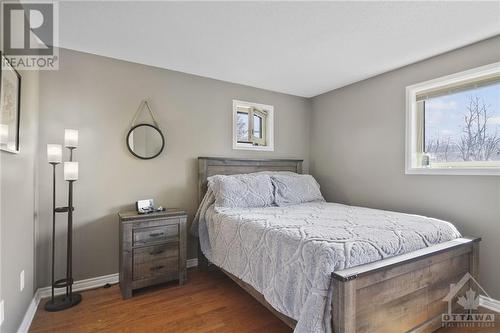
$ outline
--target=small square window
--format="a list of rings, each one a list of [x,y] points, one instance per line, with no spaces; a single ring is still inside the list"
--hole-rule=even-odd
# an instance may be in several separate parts
[[[269,105],[233,100],[233,149],[261,150],[274,151],[274,146],[273,120],[274,112],[274,107]]]

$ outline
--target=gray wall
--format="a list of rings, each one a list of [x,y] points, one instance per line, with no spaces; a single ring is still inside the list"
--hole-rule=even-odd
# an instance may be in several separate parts
[[[405,175],[404,169],[405,139],[405,86],[483,65],[500,61],[500,37],[497,37],[347,86],[313,98],[313,109],[311,121],[311,133],[310,170],[319,180],[327,200],[344,203],[419,214],[445,219],[454,222],[463,234],[483,237],[481,248],[481,282],[492,297],[500,299],[500,285],[497,280],[500,275],[500,178],[492,176],[451,176]]]
[[[197,156],[214,156],[270,158],[308,158],[309,138],[310,101],[306,99],[176,72],[68,50],[61,50],[59,71],[41,73],[39,162],[40,184],[40,223],[37,245],[37,282],[39,287],[48,286],[50,280],[51,172],[46,160],[46,144],[62,142],[64,128],[74,128],[80,131],[80,147],[75,151],[76,160],[80,162],[80,176],[75,185],[74,275],[77,280],[118,272],[118,211],[132,208],[137,199],[153,198],[163,206],[185,208],[192,219],[197,207]],[[246,152],[232,149],[232,99],[269,104],[275,106],[275,152]],[[129,153],[125,144],[125,137],[140,101],[143,97],[148,97],[166,137],[166,152],[156,159],[147,161],[137,159]],[[62,276],[64,269],[64,216],[58,217],[58,272]],[[58,205],[65,204],[66,186],[59,181]],[[190,238],[188,258],[196,257],[194,242]],[[58,167],[59,179],[62,179],[62,167]]]
[[[33,71],[20,72],[22,78],[20,132],[20,153],[16,154],[0,151],[0,181],[1,197],[0,201],[1,267],[0,299],[5,301],[5,320],[1,328],[1,332],[8,333],[16,332],[35,291],[35,266],[34,262],[35,240],[35,231],[37,211],[36,170],[38,142],[38,73]],[[25,287],[22,292],[18,289],[21,270],[25,270]]]

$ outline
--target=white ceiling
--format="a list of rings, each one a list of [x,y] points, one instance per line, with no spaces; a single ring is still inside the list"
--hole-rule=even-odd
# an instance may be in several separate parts
[[[215,2],[116,2],[60,2],[60,46],[67,48],[198,75],[300,96],[309,97],[409,64],[500,33],[500,1],[478,2]]]

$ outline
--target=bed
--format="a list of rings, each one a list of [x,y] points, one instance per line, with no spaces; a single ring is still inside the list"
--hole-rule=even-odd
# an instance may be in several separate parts
[[[451,283],[456,283],[467,271],[478,279],[479,238],[461,237],[452,226],[442,221],[418,216],[322,202],[313,202],[289,207],[270,207],[263,209],[235,209],[217,212],[209,205],[204,213],[212,228],[219,227],[212,232],[228,242],[212,240],[215,253],[220,245],[223,256],[201,251],[208,246],[199,246],[198,260],[200,268],[204,269],[210,265],[205,253],[211,258],[215,265],[289,326],[299,332],[432,332],[441,326],[441,315],[447,310],[447,304],[442,300],[448,292]],[[347,227],[332,230],[331,225],[348,220],[346,216],[350,219],[349,231],[354,228],[357,234],[365,232],[364,221],[378,219],[381,225],[389,223],[400,223],[405,225],[404,244],[384,243],[366,247],[360,246],[356,252],[361,254],[352,258],[338,258],[338,254],[352,253],[352,247],[362,243],[352,243],[348,253],[344,250],[316,252],[319,246],[313,235],[314,230],[300,224],[312,217],[318,224],[325,226],[324,233],[332,238],[340,237]],[[207,178],[216,175],[229,175],[253,173],[263,171],[287,171],[302,174],[302,161],[284,159],[258,160],[199,157],[199,200],[201,204],[207,191]],[[301,250],[300,260],[292,260],[287,266],[271,255],[300,243],[293,243],[295,230],[308,233],[306,244],[317,244],[309,250]],[[272,230],[265,235],[273,240],[265,244],[275,244],[275,249],[266,249],[270,254],[254,252],[241,266],[237,259],[258,246],[249,241],[264,227]],[[303,281],[293,281],[301,275],[297,271],[309,271],[304,262],[314,262],[319,270]],[[290,293],[297,299],[289,301],[287,291],[297,285],[307,285],[308,294]],[[416,226],[423,221],[430,224],[423,246],[420,236],[426,231]],[[322,243],[329,249],[346,242],[332,239]],[[275,292],[276,279],[286,287]],[[277,270],[272,272],[273,277],[265,277],[267,271],[261,267]],[[331,261],[339,264],[329,266],[329,257],[322,252],[331,254]],[[229,237],[231,233],[239,235],[239,241]],[[377,258],[380,249],[388,253]],[[366,235],[368,242],[378,238]],[[308,260],[302,260],[304,253],[309,254]],[[295,309],[296,304],[301,304],[304,309]],[[387,231],[380,227],[374,233]],[[376,252],[370,253],[372,248],[378,248]],[[275,285],[270,285],[267,281],[273,280]],[[239,226],[234,231],[231,226]]]

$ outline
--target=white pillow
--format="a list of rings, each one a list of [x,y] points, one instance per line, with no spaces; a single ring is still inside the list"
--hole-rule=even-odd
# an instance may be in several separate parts
[[[245,174],[231,176],[219,175],[213,176],[208,178],[208,183],[215,195],[215,207],[237,208],[258,207],[265,207],[273,205],[274,200],[273,189],[270,176],[263,174],[255,174],[253,175]]]
[[[304,175],[296,174],[292,175],[280,174],[271,175],[271,180],[274,187],[275,201],[276,205],[281,206],[285,206],[314,201],[325,201],[320,191],[320,187],[317,181],[310,175]]]

